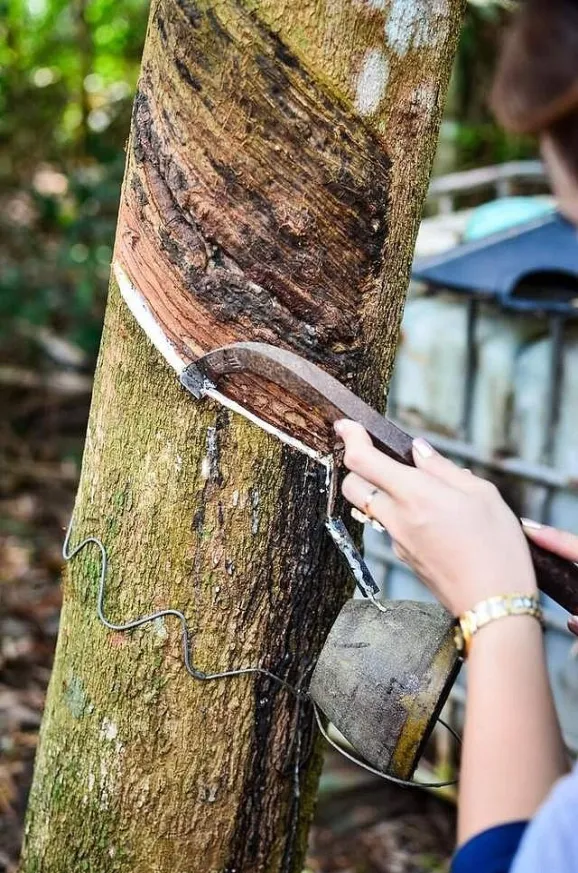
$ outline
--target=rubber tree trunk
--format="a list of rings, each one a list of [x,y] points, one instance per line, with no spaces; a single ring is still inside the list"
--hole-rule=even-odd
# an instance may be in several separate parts
[[[287,346],[316,361],[377,404],[391,368],[414,242],[459,26],[461,0],[300,0],[154,0],[152,7],[131,131],[115,251],[137,285],[193,295],[200,317],[188,326],[187,343],[200,352],[230,339],[259,339]],[[184,670],[178,623],[168,618],[128,634],[109,632],[96,617],[99,551],[89,546],[67,566],[62,621],[29,804],[22,873],[113,873],[300,870],[321,762],[318,753],[306,754],[314,736],[309,711],[299,713],[292,696],[266,677],[245,676],[207,683],[196,681]],[[72,543],[92,533],[105,542],[110,562],[104,612],[117,623],[168,605],[183,610],[193,633],[192,660],[205,672],[259,663],[295,683],[313,662],[351,584],[323,528],[323,481],[314,463],[211,402],[194,403],[134,321],[112,282],[74,519]]]

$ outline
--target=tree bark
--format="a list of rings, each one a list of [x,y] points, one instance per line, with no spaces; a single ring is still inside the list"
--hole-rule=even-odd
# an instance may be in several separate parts
[[[186,324],[186,344],[198,353],[232,339],[259,339],[287,346],[320,364],[378,404],[393,360],[411,257],[459,26],[462,0],[338,0],[328,5],[311,0],[154,0],[151,13],[131,131],[115,251],[137,287],[195,304],[197,315]],[[99,553],[92,546],[75,557],[64,574],[64,607],[29,806],[21,873],[230,871],[300,870],[320,766],[310,716],[285,689],[261,674],[200,683],[184,670],[178,625],[168,618],[127,634],[108,631],[96,617]],[[210,401],[194,402],[136,324],[112,281],[74,518],[72,544],[91,533],[103,539],[111,559],[104,612],[115,623],[170,605],[183,610],[193,633],[192,658],[204,672],[260,664],[294,684],[312,664],[351,584],[324,532],[324,482],[315,463]]]

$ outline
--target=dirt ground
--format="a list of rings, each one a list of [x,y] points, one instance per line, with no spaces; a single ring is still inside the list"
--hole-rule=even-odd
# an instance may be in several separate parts
[[[68,393],[23,386],[14,377],[10,385],[0,386],[0,534],[0,873],[16,873],[28,789],[58,626],[60,599],[59,581],[61,541],[72,507],[79,469],[88,404],[87,392]],[[395,788],[365,773],[332,753],[327,759],[306,866],[308,870],[323,873],[409,873],[446,870],[454,839],[455,811],[432,794]]]

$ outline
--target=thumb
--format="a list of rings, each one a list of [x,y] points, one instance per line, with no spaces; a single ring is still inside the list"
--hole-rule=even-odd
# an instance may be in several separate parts
[[[527,537],[542,547],[571,561],[578,562],[578,536],[555,528],[540,524],[529,519],[521,519],[524,531]]]

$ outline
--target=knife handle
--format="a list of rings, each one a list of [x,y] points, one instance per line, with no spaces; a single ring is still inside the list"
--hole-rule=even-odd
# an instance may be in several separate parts
[[[569,612],[573,614],[578,614],[578,565],[543,548],[528,539],[529,546],[539,588],[550,597]]]

